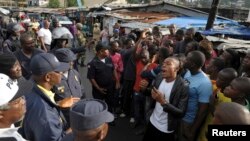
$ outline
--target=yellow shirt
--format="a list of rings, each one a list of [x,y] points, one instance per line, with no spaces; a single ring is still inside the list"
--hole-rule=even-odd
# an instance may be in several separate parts
[[[214,107],[218,106],[220,103],[227,102],[231,102],[231,98],[225,97],[224,95],[216,85],[216,81],[212,80],[211,81],[213,85],[213,95],[216,95],[217,98],[215,100]],[[201,128],[198,138],[198,141],[207,141],[206,134],[208,131],[208,125],[211,124],[213,119],[213,115],[209,112],[204,123]]]
[[[39,85],[37,85],[40,90],[54,103],[56,104],[55,99],[54,101],[54,96],[55,94],[53,92],[46,89]],[[63,122],[63,121],[61,117],[59,115],[59,119],[62,124]]]
[[[54,96],[55,94],[53,92],[46,89],[39,85],[37,85],[40,90],[54,103],[56,104],[55,99],[54,101]]]

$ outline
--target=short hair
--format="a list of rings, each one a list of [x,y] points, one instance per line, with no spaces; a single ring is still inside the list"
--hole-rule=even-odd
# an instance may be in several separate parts
[[[134,33],[129,33],[128,35],[128,39],[126,40],[130,41],[131,40],[136,41],[137,37],[138,36]]]
[[[250,78],[246,77],[239,77],[237,78],[236,78],[232,81],[236,81],[238,85],[237,86],[238,91],[239,91],[246,96],[250,96],[250,86],[249,88],[250,84]]]
[[[188,28],[185,33],[189,32],[193,34],[194,36],[195,32],[195,29],[193,28]]]
[[[159,48],[158,55],[159,55],[158,58],[160,57],[162,58],[159,58],[164,60],[170,56],[169,50],[167,48],[163,47],[161,48]]]
[[[185,31],[182,29],[178,29],[175,34],[178,35],[184,36],[185,35]]]
[[[207,59],[210,59],[212,56],[213,46],[212,42],[211,42],[208,40],[207,39],[203,39],[203,40],[199,42],[199,50],[204,53]]]
[[[119,43],[118,44],[120,43],[116,40],[111,42],[110,43],[111,48],[115,43]]]
[[[158,49],[158,47],[157,46],[153,44],[154,45],[150,45],[148,48],[148,50],[150,58],[154,58],[152,57],[157,53]]]
[[[126,45],[128,45],[130,41],[135,41],[135,40],[131,38],[127,38],[124,43]]]
[[[213,58],[212,62],[213,60],[213,64],[217,69],[217,71],[222,71],[220,70],[224,69],[225,65],[225,63],[223,59],[219,57],[215,57],[217,58]]]
[[[188,45],[192,46],[193,49],[196,50],[198,49],[199,45],[196,41],[192,41],[187,44]]]
[[[226,50],[232,57],[231,61],[230,59],[230,64],[234,69],[238,70],[240,66],[240,56],[237,51],[234,50],[229,48],[230,49],[226,49]]]
[[[178,58],[174,56],[171,56],[165,59],[170,59],[174,60],[174,61],[176,68],[181,69],[181,64],[179,58]]]
[[[159,26],[155,26],[154,25],[153,30],[155,30],[159,31],[160,30]]]
[[[237,77],[238,75],[237,71],[233,68],[225,68],[220,71],[221,72],[227,74],[229,77],[229,79],[233,80],[233,79]],[[231,76],[232,77],[230,77],[230,76]]]
[[[25,42],[25,40],[29,38],[33,38],[30,34],[26,33],[22,33],[24,34],[21,34],[20,39],[21,44]]]
[[[205,55],[200,51],[193,51],[189,53],[190,55],[188,57],[192,63],[193,63],[197,66],[196,67],[200,68],[204,65],[206,58],[205,60]]]

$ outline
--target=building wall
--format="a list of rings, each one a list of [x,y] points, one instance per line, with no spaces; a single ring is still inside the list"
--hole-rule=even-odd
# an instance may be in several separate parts
[[[26,7],[27,5],[27,0],[19,0],[17,4],[16,1],[17,0],[0,0],[0,6],[13,7],[17,7],[15,6],[22,7]]]
[[[84,0],[84,6],[86,7],[90,7],[102,5],[104,2],[109,1],[107,0]]]

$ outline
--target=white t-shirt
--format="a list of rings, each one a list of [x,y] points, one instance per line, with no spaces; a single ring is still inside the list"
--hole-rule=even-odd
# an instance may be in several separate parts
[[[168,131],[168,113],[164,112],[163,109],[163,108],[159,102],[156,102],[156,105],[152,114],[150,118],[150,122],[159,130],[162,132],[167,133],[171,133],[174,131]],[[164,79],[163,79],[158,89],[164,96],[165,100],[169,103],[170,94],[175,81],[169,82],[169,83]]]
[[[38,32],[38,37],[43,37],[44,41],[45,44],[50,45],[52,40],[52,34],[50,30],[48,29],[41,28]]]
[[[26,140],[17,132],[18,128],[15,128],[13,125],[9,128],[1,128],[0,131],[0,138],[7,137],[12,137],[16,139],[18,141],[28,141]]]

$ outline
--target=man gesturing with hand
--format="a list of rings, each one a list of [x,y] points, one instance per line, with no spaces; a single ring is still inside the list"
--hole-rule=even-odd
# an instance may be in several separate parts
[[[163,141],[168,140],[175,141],[175,135],[178,129],[178,123],[185,114],[188,98],[188,86],[186,82],[179,76],[177,74],[180,65],[178,59],[173,57],[171,57],[164,60],[162,68],[162,72],[157,76],[153,85],[153,89],[151,90],[151,94],[152,98],[156,101],[156,105],[150,118],[150,121],[147,128],[144,136],[143,141],[147,141],[153,138],[157,138],[158,141]]]

